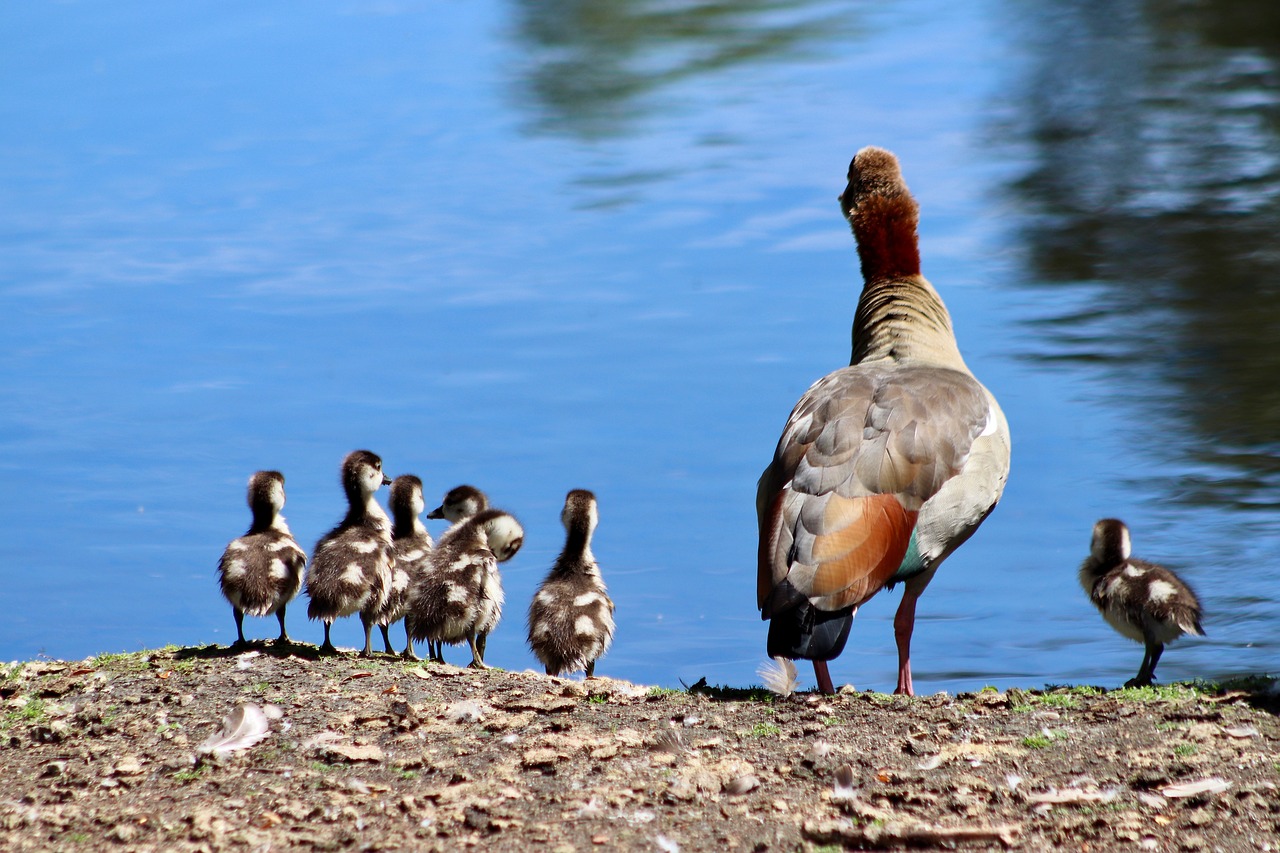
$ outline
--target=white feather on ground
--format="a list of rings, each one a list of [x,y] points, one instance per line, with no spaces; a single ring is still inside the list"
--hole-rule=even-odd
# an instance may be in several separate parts
[[[239,706],[224,718],[221,730],[213,734],[201,744],[198,751],[203,754],[211,754],[221,757],[233,752],[250,748],[265,738],[270,732],[267,716],[259,706],[252,704]]]
[[[794,693],[798,686],[798,677],[796,665],[792,660],[779,657],[775,657],[761,665],[757,671],[767,689],[780,696],[786,697]]]

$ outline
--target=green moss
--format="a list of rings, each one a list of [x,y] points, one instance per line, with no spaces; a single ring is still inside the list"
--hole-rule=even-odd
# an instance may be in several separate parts
[[[781,728],[775,724],[761,722],[755,725],[750,732],[751,736],[759,738],[775,736],[781,734]]]
[[[1198,747],[1194,744],[1184,743],[1176,746],[1173,753],[1178,756],[1183,757],[1195,754],[1198,750]]]

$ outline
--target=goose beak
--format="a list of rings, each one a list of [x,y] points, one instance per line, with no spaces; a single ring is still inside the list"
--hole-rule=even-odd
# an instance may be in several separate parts
[[[384,473],[383,478],[382,485],[389,485],[393,482],[392,478],[391,478]]]
[[[442,519],[445,517],[443,511],[444,507],[442,505],[428,513],[426,517],[429,519]]]

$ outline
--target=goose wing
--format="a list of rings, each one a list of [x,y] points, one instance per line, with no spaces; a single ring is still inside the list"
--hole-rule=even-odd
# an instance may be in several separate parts
[[[837,610],[866,601],[893,575],[905,555],[920,507],[963,469],[976,438],[994,428],[995,415],[980,384],[964,371],[933,367],[860,364],[839,370],[817,381],[798,402],[788,420],[773,459],[760,478],[757,497],[759,525],[758,603],[765,618],[794,606],[802,595],[821,610]]]

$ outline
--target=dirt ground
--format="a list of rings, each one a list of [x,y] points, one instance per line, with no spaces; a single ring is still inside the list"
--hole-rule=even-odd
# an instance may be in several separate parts
[[[0,850],[579,850],[595,849],[784,851],[853,848],[1280,850],[1280,693],[1268,678],[1232,687],[1183,685],[1108,692],[1082,687],[906,698],[868,692],[778,697],[760,690],[646,688],[604,678],[586,682],[349,656],[319,658],[315,646],[297,645],[280,650],[260,645],[241,655],[220,646],[103,656],[78,662],[39,661],[0,667]],[[252,746],[219,754],[201,749],[244,704],[258,707],[270,731]]]

